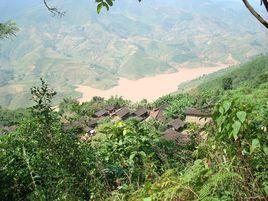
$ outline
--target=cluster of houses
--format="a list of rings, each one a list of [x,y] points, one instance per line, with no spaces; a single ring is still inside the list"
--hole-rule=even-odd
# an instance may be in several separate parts
[[[133,112],[127,107],[119,108],[115,106],[110,105],[96,112],[93,117],[89,122],[85,119],[72,122],[63,126],[63,129],[66,130],[72,129],[74,128],[79,130],[79,132],[87,132],[87,137],[95,135],[95,129],[100,121],[106,117],[112,117],[112,121],[116,122],[120,120],[125,120],[131,117],[136,119],[139,121],[146,121],[150,119],[154,119],[158,121],[163,123],[168,122],[164,114],[164,110],[169,106],[167,105],[163,105],[153,110],[149,110],[143,106],[139,108]],[[187,123],[194,123],[202,126],[212,121],[209,112],[204,112],[196,108],[187,108],[185,111],[186,117],[184,122],[179,118],[173,119],[169,121],[166,125],[167,128],[163,134],[163,137],[169,140],[177,140],[181,142],[187,142],[190,140],[190,136],[185,131],[186,126],[187,128]],[[6,129],[2,128],[4,129],[0,129],[0,135],[7,133],[11,129],[15,129],[13,128]],[[86,126],[85,128],[85,122],[88,122]]]
[[[140,121],[146,121],[150,119],[154,119],[164,123],[166,120],[164,112],[168,105],[163,105],[153,110],[149,110],[143,106],[139,108],[133,112],[127,107],[117,108],[114,106],[108,106],[98,111],[93,115],[93,119],[88,123],[88,129],[87,129],[89,136],[95,135],[95,129],[97,126],[99,121],[105,117],[112,117],[114,121],[121,120],[125,120],[131,117],[136,119]],[[167,130],[165,131],[163,136],[167,139],[171,140],[175,140],[180,139],[180,141],[185,142],[189,141],[190,138],[187,134],[182,132],[186,127],[187,123],[195,123],[202,126],[211,121],[210,114],[207,112],[203,112],[196,108],[188,108],[185,110],[186,118],[184,122],[180,118],[174,119],[167,123]]]

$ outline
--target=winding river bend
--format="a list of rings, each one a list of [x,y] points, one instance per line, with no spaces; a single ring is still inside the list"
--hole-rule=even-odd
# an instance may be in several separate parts
[[[82,97],[78,100],[81,102],[89,101],[91,99],[95,96],[99,96],[101,97],[108,98],[116,95],[124,97],[126,99],[136,102],[141,100],[145,98],[149,101],[153,101],[162,96],[176,91],[178,85],[186,81],[189,81],[197,78],[203,75],[206,75],[215,72],[224,68],[227,66],[222,66],[218,67],[206,67],[194,68],[190,69],[184,68],[180,69],[177,73],[164,74],[160,74],[155,76],[150,77],[146,77],[136,80],[129,80],[125,78],[119,78],[118,85],[110,89],[106,90],[102,90],[83,85],[77,85],[76,91],[82,94]]]

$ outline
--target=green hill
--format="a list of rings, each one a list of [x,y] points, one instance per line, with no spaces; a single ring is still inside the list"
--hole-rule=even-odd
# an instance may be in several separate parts
[[[75,85],[84,84],[101,89],[111,88],[116,85],[119,77],[125,77],[131,79],[135,79],[160,73],[176,71],[182,67],[190,68],[204,66],[230,65],[236,62],[243,62],[259,54],[267,52],[267,35],[263,29],[248,12],[240,2],[234,1],[200,1],[192,0],[185,2],[172,0],[164,3],[158,0],[139,3],[132,1],[116,2],[116,6],[111,9],[109,13],[103,12],[99,15],[96,14],[96,6],[93,1],[81,0],[77,3],[71,0],[50,2],[67,13],[63,18],[51,17],[43,5],[41,1],[25,0],[23,4],[19,1],[2,0],[0,6],[1,20],[11,19],[16,21],[21,29],[16,38],[0,42],[0,90],[1,94],[0,105],[11,108],[23,107],[27,106],[27,99],[28,89],[37,83],[38,79],[42,76],[65,96],[77,97],[81,96],[74,91]]]
[[[268,195],[268,171],[267,167],[268,153],[267,125],[268,121],[268,56],[262,56],[240,66],[230,68],[187,84],[190,93],[179,93],[165,96],[150,104],[144,100],[135,104],[117,97],[113,97],[107,100],[97,97],[81,105],[78,101],[66,98],[61,102],[57,111],[53,111],[51,104],[54,92],[45,84],[35,88],[33,92],[34,107],[29,110],[20,110],[12,111],[0,108],[0,190],[3,200],[82,200],[164,200],[250,200],[254,198],[265,200]],[[138,109],[155,111],[166,106],[163,118],[159,119],[152,117],[146,120],[130,117],[123,120],[106,113],[105,117],[97,118],[95,112],[113,106],[121,108],[128,107],[132,112]],[[195,118],[184,111],[189,107],[194,107],[201,112],[212,113],[211,119],[207,119],[206,124],[200,124],[204,119]],[[181,126],[178,131],[175,127],[179,122]],[[95,125],[93,133],[92,129],[91,125]]]
[[[265,56],[260,56],[252,60],[239,66],[234,66],[211,74],[180,85],[178,87],[179,92],[185,91],[189,91],[192,93],[197,93],[201,91],[214,91],[222,89],[223,81],[224,79],[229,78],[232,80],[232,89],[247,88],[251,89],[251,91],[258,89],[263,89],[267,88],[268,76],[268,56],[264,55]],[[267,92],[266,94],[264,90],[263,96],[267,96]]]

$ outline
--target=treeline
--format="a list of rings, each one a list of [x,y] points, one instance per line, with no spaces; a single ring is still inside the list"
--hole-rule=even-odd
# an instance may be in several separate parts
[[[0,137],[0,192],[2,200],[266,200],[268,195],[268,137],[267,133],[268,117],[268,81],[267,76],[268,68],[267,57],[261,57],[243,66],[216,78],[201,83],[197,89],[185,94],[168,95],[160,98],[153,103],[148,103],[145,99],[136,105],[119,97],[113,97],[107,100],[97,97],[89,102],[81,104],[71,99],[65,99],[59,106],[58,111],[54,111],[51,105],[55,93],[43,80],[41,86],[32,88],[32,98],[36,105],[23,113],[16,113],[2,109],[1,119],[6,120],[1,126],[16,126],[15,130]],[[195,107],[212,111],[213,123],[201,127],[195,124],[189,124],[186,129],[192,139],[189,143],[182,145],[177,142],[162,137],[167,123],[154,120],[140,122],[133,118],[123,121],[114,122],[110,117],[103,118],[97,129],[97,134],[85,141],[83,137],[86,132],[83,128],[71,127],[66,129],[64,125],[76,121],[87,123],[95,112],[109,105],[115,105],[119,107],[127,106],[131,108],[137,108],[141,106],[152,109],[164,104],[168,105],[165,114],[167,119],[179,117],[185,119],[184,111],[186,107]]]

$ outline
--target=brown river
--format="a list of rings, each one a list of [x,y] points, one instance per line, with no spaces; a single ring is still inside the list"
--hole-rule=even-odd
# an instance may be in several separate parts
[[[141,100],[145,98],[149,101],[153,101],[162,96],[176,91],[179,84],[183,83],[183,82],[192,80],[204,75],[210,74],[226,67],[221,66],[219,67],[204,67],[188,69],[184,68],[180,69],[177,73],[161,74],[150,77],[146,77],[136,80],[129,80],[125,78],[119,78],[118,85],[110,89],[106,90],[102,90],[83,85],[77,85],[76,91],[81,93],[82,97],[78,100],[81,102],[89,101],[92,97],[97,96],[108,98],[116,95],[124,97],[126,99],[136,102]]]

